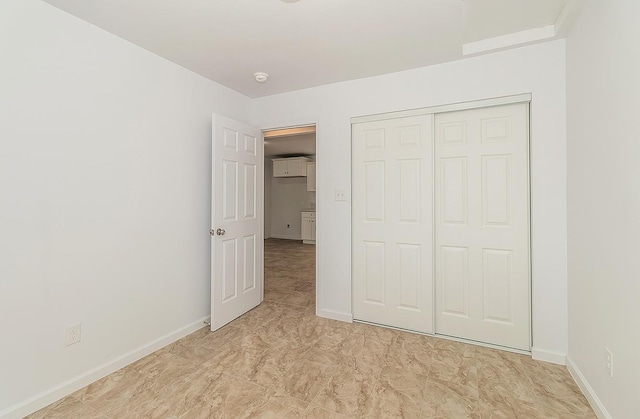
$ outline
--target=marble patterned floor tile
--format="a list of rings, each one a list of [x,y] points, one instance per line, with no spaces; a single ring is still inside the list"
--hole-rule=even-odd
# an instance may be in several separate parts
[[[129,399],[134,395],[148,389],[151,384],[151,380],[128,367],[119,370],[73,393],[72,396],[81,401],[89,404],[94,402],[99,403],[113,399]]]
[[[302,418],[307,419],[351,419],[355,416],[349,415],[344,415],[328,410],[322,408],[314,405],[310,405],[308,409],[303,414]]]
[[[352,416],[350,417],[358,416],[365,405],[370,402],[372,392],[378,380],[373,374],[363,373],[355,368],[351,368],[341,365],[332,373],[328,382],[314,399],[311,404],[336,413]]]
[[[411,395],[379,385],[373,391],[371,396],[366,402],[359,413],[361,417],[370,418],[423,418],[422,410],[423,402],[422,397],[415,395]]]
[[[68,396],[38,411],[31,415],[27,416],[28,419],[108,419],[108,416],[107,416],[84,403],[71,396]]]
[[[332,376],[331,372],[332,366],[317,362],[305,359],[300,359],[290,368],[274,386],[276,393],[280,395],[284,395],[311,402],[324,387]]]
[[[286,289],[279,288],[276,288],[272,289],[268,289],[270,290],[265,289],[264,294],[264,300],[267,301],[277,302],[281,301],[284,297],[288,296],[291,292]]]
[[[533,360],[528,356],[361,323],[347,323],[316,317],[315,247],[288,240],[269,239],[265,241],[265,298],[262,304],[214,332],[205,327],[32,414],[29,418],[92,418],[100,419],[157,418],[167,419],[306,418],[321,419],[360,418],[463,418],[592,419],[596,416],[565,367]]]
[[[247,417],[252,418],[256,418],[267,419],[271,418],[275,419],[300,418],[304,416],[309,403],[292,397],[277,394],[272,390],[268,390],[266,396],[266,402],[263,404],[256,407]]]
[[[295,286],[294,289],[286,294],[283,298],[278,301],[278,303],[297,306],[308,307],[312,306],[315,302],[315,293],[312,294],[308,291],[300,291],[295,289]]]
[[[473,390],[463,391],[449,386],[447,382],[442,382],[429,379],[422,394],[423,397],[421,407],[422,417],[429,417],[471,418],[476,416],[479,403],[477,392],[474,394]]]

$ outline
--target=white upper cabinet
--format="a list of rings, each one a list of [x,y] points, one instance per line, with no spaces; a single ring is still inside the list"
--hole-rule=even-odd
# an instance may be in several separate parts
[[[305,157],[294,157],[292,158],[272,159],[273,163],[273,177],[303,177],[307,176],[307,163],[309,159]]]

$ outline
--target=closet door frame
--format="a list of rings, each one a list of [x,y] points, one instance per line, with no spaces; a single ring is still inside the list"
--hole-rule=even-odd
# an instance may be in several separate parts
[[[532,254],[531,207],[531,136],[530,103],[532,99],[532,93],[525,93],[521,94],[449,104],[385,113],[352,117],[350,123],[353,124],[422,115],[435,115],[439,113],[467,110],[505,105],[522,103],[526,103],[528,111],[527,117],[528,145],[527,172],[528,178],[527,205],[528,213],[527,217],[528,223],[528,277],[529,329],[529,350],[523,350],[482,342],[473,341],[468,339],[437,334],[435,321],[436,313],[435,299],[433,303],[433,334],[423,333],[445,339],[476,344],[477,345],[530,355],[533,344],[533,309],[534,305],[532,287]],[[432,196],[432,202],[434,214],[435,214],[436,197]],[[434,277],[432,295],[436,298],[435,278]],[[435,233],[436,221],[434,216],[433,223],[433,230]],[[434,253],[435,251],[435,234],[434,236]],[[432,169],[435,170],[435,161]],[[435,196],[435,187],[432,192]],[[353,285],[353,274],[352,276],[352,287]],[[435,123],[432,128],[435,130]],[[433,268],[435,274],[435,264]]]

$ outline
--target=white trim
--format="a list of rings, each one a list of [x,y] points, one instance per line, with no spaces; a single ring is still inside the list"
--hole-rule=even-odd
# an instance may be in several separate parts
[[[468,339],[445,335],[432,333],[426,333],[410,330],[388,325],[371,322],[358,319],[354,319],[353,322],[379,327],[395,330],[403,332],[416,334],[434,338],[448,340],[468,344],[499,350],[526,355],[531,355],[530,351],[507,347]]]
[[[566,353],[560,353],[541,349],[533,347],[531,351],[532,357],[534,360],[538,360],[556,364],[561,365],[566,365]]]
[[[433,108],[422,108],[399,111],[390,112],[378,114],[366,115],[354,117],[351,118],[351,124],[367,122],[372,122],[391,119],[410,117],[430,114],[437,113],[430,110]]]
[[[529,348],[533,349],[533,324],[534,314],[533,279],[533,259],[532,255],[533,245],[533,236],[532,221],[533,217],[532,196],[532,165],[531,160],[532,154],[532,150],[531,146],[532,142],[531,106],[531,102],[526,103],[526,124],[527,128],[526,132],[527,150],[526,168],[527,180],[527,223],[528,245],[528,273],[528,300],[529,308],[528,312],[529,318]]]
[[[291,236],[275,234],[271,234],[271,236],[270,238],[280,239],[293,240],[297,240],[299,241],[303,239],[300,237],[295,236]]]
[[[351,323],[353,322],[353,317],[351,313],[339,312],[327,309],[317,309],[316,315],[324,318],[341,321]]]
[[[545,26],[526,30],[495,37],[489,38],[474,42],[466,43],[462,45],[462,55],[466,56],[520,45],[552,38],[556,36],[556,29],[555,25],[547,25]]]
[[[316,126],[314,123],[313,125],[296,127],[291,127],[279,129],[267,130],[263,130],[263,138],[280,137],[284,137],[296,135],[309,134],[316,134]]]
[[[582,0],[567,0],[559,14],[554,23],[556,34],[561,36],[566,34],[569,29],[577,16],[578,16],[583,7],[585,2]]]
[[[596,393],[586,379],[582,373],[569,356],[566,356],[566,365],[569,372],[587,399],[598,418],[603,419],[612,419],[612,416],[608,412]]]
[[[432,335],[428,335],[433,337],[474,345],[484,347],[492,349],[515,353],[525,355],[531,355],[530,351],[514,348],[497,345],[484,342],[471,340],[457,337],[439,334]]]
[[[450,104],[434,106],[416,109],[370,115],[360,116],[351,118],[351,124],[366,122],[370,122],[407,117],[465,110],[470,109],[504,105],[527,102],[531,102],[532,98],[531,92],[523,94],[508,96],[479,100]]]
[[[131,351],[109,362],[105,363],[33,396],[0,412],[0,419],[6,419],[21,418],[47,406],[52,403],[144,357],[192,333],[206,326],[204,322],[210,322],[210,315],[181,328],[167,334],[145,345]]]
[[[304,119],[299,119],[297,120],[290,120],[285,122],[277,123],[271,123],[264,125],[257,126],[260,130],[265,131],[279,130],[283,129],[304,127],[311,126],[316,126],[316,152],[317,150],[317,137],[318,121],[311,121]]]

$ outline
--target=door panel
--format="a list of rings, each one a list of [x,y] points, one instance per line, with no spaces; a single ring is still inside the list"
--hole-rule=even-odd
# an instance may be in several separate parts
[[[212,255],[211,278],[212,283],[211,292],[211,329],[215,330],[243,314],[260,303],[263,297],[263,203],[262,188],[264,172],[262,133],[257,129],[237,121],[218,115],[213,115],[212,162],[212,208],[211,243]]]
[[[399,298],[399,307],[406,309],[419,311],[423,305],[420,299],[421,256],[421,250],[420,246],[412,244],[398,244],[399,271],[398,274]]]
[[[504,250],[483,249],[483,270],[482,274],[483,284],[484,305],[483,310],[485,320],[489,320],[503,322],[511,323],[511,317],[512,307],[509,305],[512,300],[510,282],[513,281],[512,275],[511,260],[512,251]]]
[[[433,154],[432,134],[433,120],[431,115],[353,124],[353,299],[354,318],[361,320],[429,333],[433,331],[433,290],[432,187],[433,183],[432,168]]]
[[[237,263],[238,257],[237,253],[236,238],[231,239],[222,239],[222,264],[223,262],[222,281],[223,286],[222,293],[222,303],[237,297]]]
[[[385,287],[386,273],[385,264],[386,260],[385,243],[364,241],[365,253],[365,277],[363,278],[365,283],[365,303],[374,304],[385,305]]]
[[[451,157],[441,159],[441,171],[442,185],[440,197],[440,203],[442,207],[442,223],[451,224],[467,225],[467,183],[468,179],[467,170],[467,157]]]
[[[462,247],[443,246],[440,248],[441,254],[441,258],[440,262],[441,266],[442,294],[442,310],[445,314],[461,317],[468,318],[469,314],[469,267],[468,248]]]
[[[368,222],[385,222],[385,161],[370,161],[364,163],[365,167],[365,206],[366,210],[365,217]]]
[[[258,187],[257,182],[257,169],[255,164],[244,164],[244,179],[245,183],[244,188],[244,220],[251,220],[256,218],[256,199],[257,193],[256,188]]]
[[[245,260],[244,275],[244,286],[243,291],[246,292],[250,291],[256,288],[257,284],[257,271],[256,269],[257,265],[256,254],[257,246],[256,235],[252,235],[244,237],[244,256]]]
[[[435,117],[436,146],[435,151],[435,195],[440,202],[435,206],[436,288],[436,333],[526,350],[530,349],[529,230],[528,132],[528,104],[516,104],[438,114]]]

